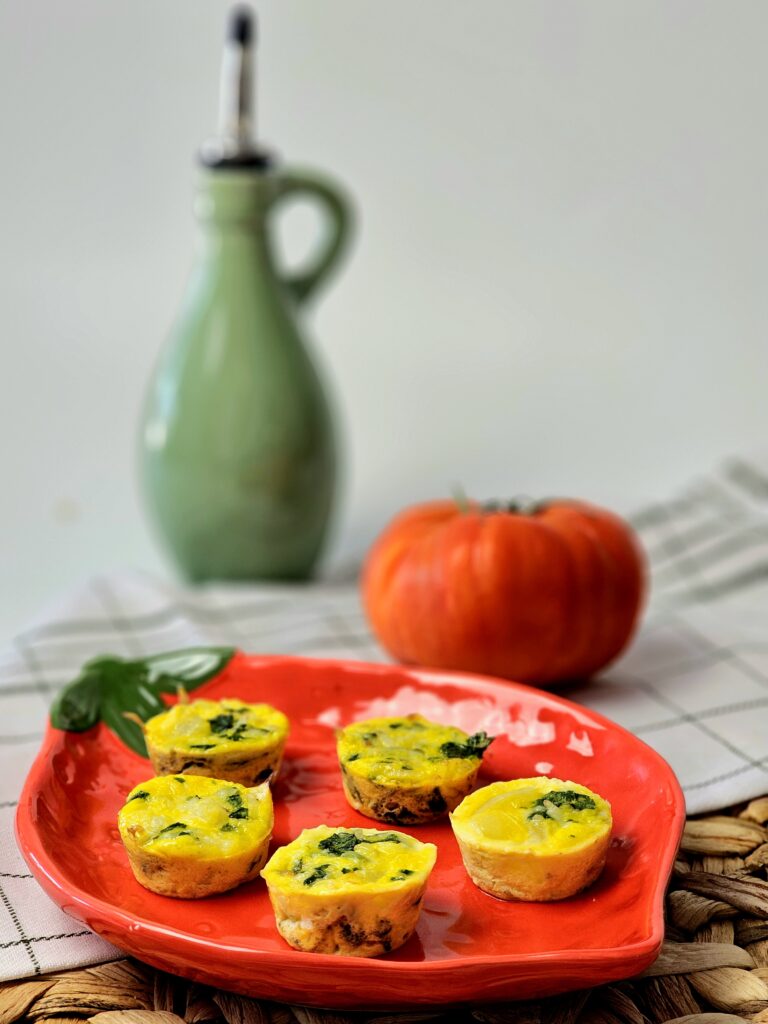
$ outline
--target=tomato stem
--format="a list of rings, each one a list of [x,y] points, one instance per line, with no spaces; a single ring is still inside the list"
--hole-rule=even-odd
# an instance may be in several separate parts
[[[457,484],[453,486],[452,491],[454,500],[461,514],[464,515],[468,514],[471,510],[469,500],[462,486]]]
[[[481,506],[481,511],[486,514],[503,513],[531,516],[537,514],[545,508],[547,502],[537,501],[526,496],[521,496],[505,502],[494,500],[484,502]]]

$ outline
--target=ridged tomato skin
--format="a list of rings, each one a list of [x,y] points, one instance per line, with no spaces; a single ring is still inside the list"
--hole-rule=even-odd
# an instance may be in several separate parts
[[[630,640],[638,621],[646,589],[646,562],[633,530],[615,514],[584,502],[558,500],[518,511],[441,500],[408,508],[394,519],[372,545],[362,573],[362,595],[370,625],[383,647],[400,662],[496,675],[541,686],[591,676],[617,657]]]

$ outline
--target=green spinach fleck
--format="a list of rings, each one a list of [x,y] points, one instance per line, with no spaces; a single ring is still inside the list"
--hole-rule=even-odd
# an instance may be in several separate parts
[[[308,877],[303,880],[303,884],[306,886],[311,886],[317,881],[325,878],[327,874],[327,870],[330,866],[330,864],[322,864],[317,866],[313,872]]]
[[[547,802],[556,807],[567,807],[575,811],[579,811],[596,808],[595,802],[589,795],[572,791],[564,790],[562,791],[551,791],[545,794],[531,806],[531,812],[528,816],[528,820],[537,816],[552,820],[553,816],[549,814],[546,806]]]
[[[147,800],[150,796],[149,792],[142,790],[138,790],[133,794],[129,797],[127,802],[131,802],[135,800]]]
[[[481,758],[495,737],[489,737],[483,730],[469,737],[465,743],[458,743],[454,741],[447,741],[440,746],[440,753],[446,758],[452,759],[459,758]]]
[[[154,838],[164,837],[169,838],[193,834],[188,829],[187,823],[181,822],[175,822],[162,828]]]
[[[233,727],[235,723],[235,716],[231,713],[222,713],[208,720],[212,732],[217,733],[222,733]]]
[[[318,845],[319,849],[337,856],[354,851],[359,844],[374,844],[384,842],[401,842],[393,833],[383,833],[379,836],[369,838],[361,837],[351,832],[336,832],[319,841]]]
[[[339,856],[345,853],[352,852],[361,841],[353,832],[337,832],[321,840],[318,844],[318,848],[335,856]]]

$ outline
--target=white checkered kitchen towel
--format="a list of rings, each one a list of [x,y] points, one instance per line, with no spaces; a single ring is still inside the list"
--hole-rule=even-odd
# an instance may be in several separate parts
[[[642,630],[628,654],[604,676],[565,694],[626,726],[658,750],[673,766],[685,791],[690,813],[710,810],[768,792],[768,462],[751,462],[732,459],[719,473],[698,480],[674,501],[649,507],[632,517],[652,561],[653,598]],[[246,650],[384,661],[367,628],[354,586],[319,585],[180,589],[134,573],[93,580],[16,638],[0,660],[0,981],[111,959],[120,953],[57,909],[37,886],[15,846],[12,823],[20,788],[41,740],[48,705],[58,688],[73,677],[87,658],[106,652],[135,656],[198,644],[236,645]]]

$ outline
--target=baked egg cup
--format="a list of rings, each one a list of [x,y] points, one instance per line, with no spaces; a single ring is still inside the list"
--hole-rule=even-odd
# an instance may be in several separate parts
[[[149,758],[157,775],[189,774],[227,780],[249,787],[271,780],[279,771],[289,728],[288,718],[269,704],[249,704],[236,699],[214,701],[203,699],[189,701],[185,692],[181,690],[178,703],[142,724]]]
[[[436,847],[399,832],[357,828],[337,828],[321,825],[304,831],[295,840],[275,852],[261,873],[267,884],[279,934],[293,947],[308,952],[364,957],[372,957],[399,948],[410,938],[416,927],[427,882],[436,858]]]
[[[482,890],[503,900],[554,901],[570,897],[592,884],[602,871],[607,855],[612,826],[611,805],[597,794],[580,784],[547,777],[537,777],[497,782],[482,788],[465,798],[452,814],[450,819],[466,869],[472,880]]]
[[[266,861],[273,824],[273,808],[270,788],[266,783],[254,788],[246,788],[235,783],[201,776],[157,776],[138,785],[130,792],[118,815],[119,832],[135,877],[142,886],[161,895],[182,898],[199,898],[229,890],[256,877]]]
[[[455,727],[436,724],[417,714],[407,716],[376,718],[351,724],[337,733],[337,750],[345,795],[351,806],[365,816],[390,824],[417,824],[435,820],[455,808],[474,786],[484,752],[492,741],[483,731],[472,736]]]

